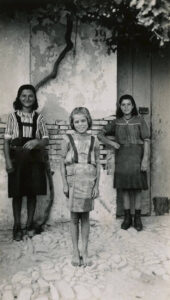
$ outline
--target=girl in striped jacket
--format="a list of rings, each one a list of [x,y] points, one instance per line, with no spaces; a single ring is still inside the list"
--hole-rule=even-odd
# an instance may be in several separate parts
[[[20,86],[16,99],[13,104],[15,111],[9,115],[4,138],[4,149],[6,164],[6,169],[8,173],[8,196],[13,198],[12,203],[14,220],[13,235],[13,239],[17,241],[21,240],[23,236],[23,232],[21,229],[21,215],[22,197],[27,196],[27,218],[26,233],[31,237],[34,231],[33,225],[33,221],[36,205],[36,195],[46,195],[46,175],[43,149],[48,144],[48,132],[42,115],[36,112],[38,105],[35,88],[31,85],[28,84]]]

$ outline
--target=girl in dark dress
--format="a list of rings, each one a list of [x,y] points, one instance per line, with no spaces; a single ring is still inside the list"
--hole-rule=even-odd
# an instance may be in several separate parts
[[[44,159],[44,148],[48,142],[48,132],[42,115],[36,112],[38,105],[35,88],[31,85],[27,84],[21,86],[18,91],[16,99],[13,104],[15,111],[9,115],[4,138],[4,149],[6,164],[6,169],[8,173],[8,196],[13,198],[12,206],[13,208],[14,223],[13,232],[13,240],[20,241],[24,235],[21,229],[21,217],[22,197],[27,196],[27,218],[26,233],[31,237],[34,231],[33,221],[36,205],[36,195],[46,195],[47,191],[46,182],[46,173]]]
[[[98,138],[104,143],[112,146],[116,149],[115,158],[114,188],[119,189],[122,191],[125,215],[121,228],[127,230],[132,224],[132,218],[130,210],[131,198],[135,198],[135,209],[134,226],[139,232],[143,227],[141,220],[141,190],[148,190],[147,175],[149,148],[149,131],[145,120],[140,116],[138,114],[135,102],[131,95],[123,95],[119,101],[115,120],[114,120],[103,128],[102,132],[99,133]],[[107,136],[114,136],[116,141],[111,141]]]

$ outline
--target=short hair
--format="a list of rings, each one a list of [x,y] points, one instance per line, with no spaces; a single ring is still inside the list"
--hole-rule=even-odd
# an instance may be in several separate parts
[[[92,126],[92,120],[89,110],[85,107],[76,107],[71,113],[69,119],[71,128],[74,130],[75,130],[74,125],[74,115],[78,114],[82,114],[86,117],[88,125],[88,129],[90,129]]]
[[[20,110],[22,109],[22,105],[20,101],[20,96],[23,90],[31,90],[33,92],[35,99],[35,101],[32,107],[33,110],[36,110],[38,107],[38,102],[36,94],[36,91],[34,86],[30,84],[23,84],[25,85],[21,85],[18,90],[16,99],[15,100],[13,103],[13,106],[15,110]]]
[[[120,106],[122,105],[120,104],[124,101],[123,100],[127,99],[130,100],[133,106],[133,108],[131,113],[134,117],[134,115],[138,115],[138,112],[134,98],[130,95],[129,94],[125,94],[121,96],[118,102],[117,110],[116,113],[116,117],[119,118],[123,117],[123,113]]]

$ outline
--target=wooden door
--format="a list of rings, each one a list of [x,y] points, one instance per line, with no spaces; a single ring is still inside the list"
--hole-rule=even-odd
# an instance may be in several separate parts
[[[132,45],[123,45],[119,47],[117,56],[118,62],[118,67],[117,65],[118,73],[118,100],[121,95],[126,94],[131,94],[134,98],[139,109],[139,110],[145,119],[150,129],[151,107],[151,59],[150,50],[144,46],[138,45]],[[142,192],[142,215],[151,215],[151,200],[150,193],[151,189]],[[117,193],[117,216],[123,215],[123,204],[120,190]],[[148,183],[150,188],[150,170],[148,173]],[[131,208],[134,210],[134,207]]]

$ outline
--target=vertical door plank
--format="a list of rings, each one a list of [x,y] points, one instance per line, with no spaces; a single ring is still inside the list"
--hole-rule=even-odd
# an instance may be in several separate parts
[[[160,54],[157,50],[152,53],[152,160],[151,165],[152,187],[152,197],[169,197],[170,193],[170,46],[167,46]]]
[[[132,85],[133,87],[132,78],[132,50],[130,46],[127,46],[127,47],[123,45],[118,48],[117,58],[118,70],[118,74],[117,81],[118,85],[117,90],[118,94],[118,98],[119,100],[120,96],[126,93],[131,94],[132,92]]]
[[[143,116],[147,123],[150,129],[151,97],[151,60],[150,49],[144,47],[138,46],[137,46],[133,48],[133,73],[132,71],[133,77],[132,79],[133,83],[133,95],[137,105],[137,107],[147,107],[149,110],[149,114],[143,115]],[[147,215],[151,214],[151,207],[150,186],[150,169],[148,172],[148,178],[149,190],[147,191],[143,191],[142,194],[142,214]]]
[[[117,99],[119,99],[121,95],[126,94],[132,94],[132,89],[133,85],[132,78],[133,78],[132,73],[132,48],[128,45],[122,45],[118,48],[117,55],[117,81],[118,85],[117,90],[118,95]],[[119,216],[123,215],[123,207],[122,194],[120,190],[117,190],[117,200],[116,198],[117,206],[117,210],[116,215]]]

